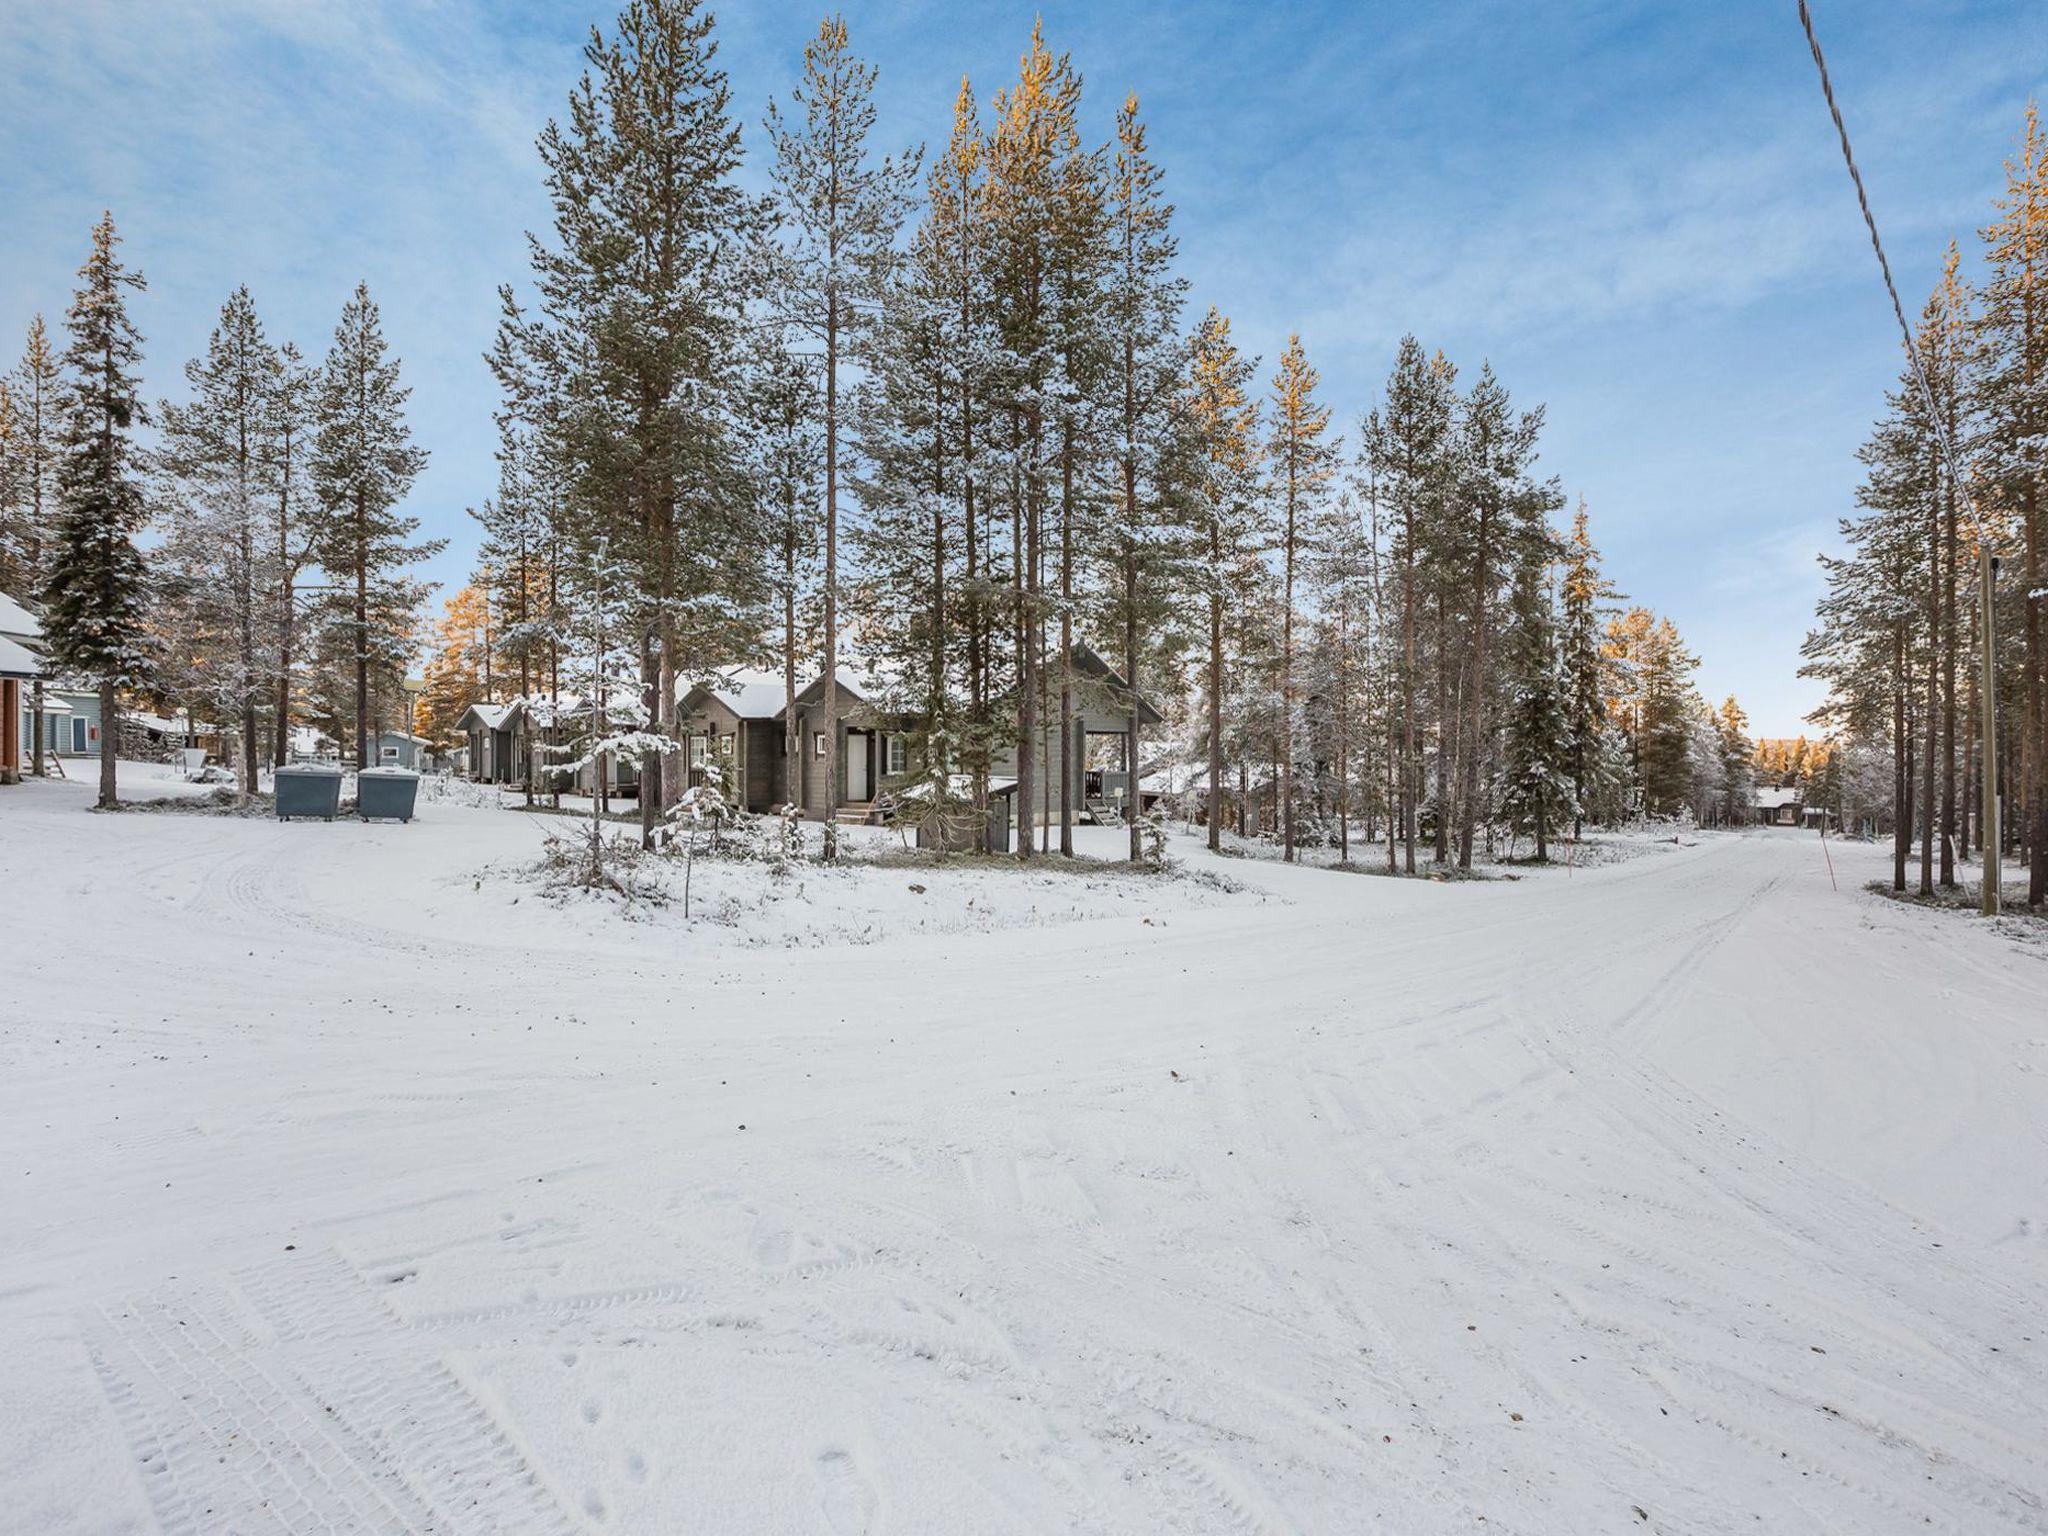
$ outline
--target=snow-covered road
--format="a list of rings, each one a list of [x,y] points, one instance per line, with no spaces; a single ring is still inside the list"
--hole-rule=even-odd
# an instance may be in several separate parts
[[[13,1531],[862,1532],[2044,1532],[2048,1506],[2048,959],[1993,931],[1866,896],[1880,853],[1836,846],[1837,893],[1809,837],[1720,837],[1569,875],[1447,886],[1233,864],[1277,900],[806,952],[700,947],[674,928],[551,926],[536,903],[460,916],[461,874],[537,836],[527,817],[447,806],[408,829],[80,814],[82,787],[0,791],[5,967],[0,986],[0,1529]]]

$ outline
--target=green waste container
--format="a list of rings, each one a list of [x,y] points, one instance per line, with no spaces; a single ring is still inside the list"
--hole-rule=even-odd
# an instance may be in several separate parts
[[[393,819],[408,823],[414,814],[420,774],[404,769],[382,767],[363,771],[358,776],[357,813],[363,819]]]
[[[338,767],[321,764],[295,764],[278,767],[275,772],[275,793],[276,815],[282,820],[298,817],[316,817],[329,821],[335,820],[339,806],[341,775]]]

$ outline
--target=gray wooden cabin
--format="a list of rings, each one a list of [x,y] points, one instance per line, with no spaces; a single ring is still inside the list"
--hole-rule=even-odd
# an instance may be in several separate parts
[[[785,802],[789,778],[783,720],[788,694],[781,676],[763,671],[734,670],[707,684],[691,685],[677,702],[676,729],[683,742],[688,786],[703,784],[708,767],[720,769],[727,802],[754,813],[776,812]]]
[[[836,743],[825,740],[823,677],[801,691],[789,707],[796,711],[802,764],[796,779],[798,798],[810,820],[825,820],[827,753],[838,752],[841,794],[832,814],[843,822],[880,820],[894,796],[918,782],[923,770],[913,747],[920,721],[916,715],[889,711],[870,698],[869,691],[842,669],[839,686],[839,729]],[[1073,649],[1072,787],[1076,822],[1117,820],[1130,813],[1132,776],[1125,758],[1131,693],[1121,676],[1091,649],[1078,643]],[[1031,758],[1037,773],[1033,789],[1034,810],[1040,823],[1060,821],[1060,671],[1050,664]],[[993,779],[1017,779],[1018,745],[1010,742],[999,749],[989,768]],[[1136,701],[1141,730],[1161,724],[1164,717],[1141,696]],[[1015,794],[1004,796],[1014,817]]]

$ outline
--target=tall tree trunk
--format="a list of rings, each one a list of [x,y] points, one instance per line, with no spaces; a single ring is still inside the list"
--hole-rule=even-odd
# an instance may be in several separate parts
[[[111,679],[102,679],[99,686],[99,700],[101,723],[101,740],[98,805],[102,809],[119,809],[117,767],[119,739],[119,709],[115,686]]]
[[[1072,631],[1073,571],[1072,561],[1074,453],[1070,426],[1062,424],[1062,498],[1060,536],[1060,578],[1061,582],[1059,740],[1061,758],[1059,830],[1060,850],[1063,856],[1073,857],[1073,796],[1075,785],[1075,746],[1073,728]]]
[[[1296,856],[1296,831],[1293,787],[1294,743],[1294,593],[1296,562],[1298,492],[1296,455],[1291,446],[1288,454],[1283,565],[1282,664],[1280,755],[1277,777],[1284,861],[1293,862]]]
[[[1908,684],[1903,620],[1894,619],[1893,741],[1894,745],[1894,858],[1893,889],[1901,893],[1907,888],[1906,867],[1910,843],[1912,805],[1908,764],[1909,750],[1906,709]]]
[[[368,557],[366,524],[367,514],[363,492],[358,490],[355,496],[356,538],[353,573],[355,585],[354,617],[355,755],[359,773],[370,764],[367,757],[369,702],[368,671]]]
[[[840,320],[836,287],[827,285],[825,330],[826,456],[826,498],[823,609],[824,724],[827,743],[823,843],[823,857],[830,862],[838,853],[837,817],[841,793],[839,703],[837,694],[838,560],[837,493],[838,450],[837,377]]]
[[[1222,723],[1222,705],[1224,638],[1224,607],[1220,589],[1214,589],[1209,596],[1209,643],[1207,704],[1208,723],[1207,842],[1212,851],[1220,851],[1224,807]],[[1212,559],[1212,579],[1216,575]]]

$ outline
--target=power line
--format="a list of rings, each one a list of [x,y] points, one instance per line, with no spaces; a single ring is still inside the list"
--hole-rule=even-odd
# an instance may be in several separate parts
[[[1970,504],[1974,522],[1976,509],[1917,344],[1901,302],[1860,171],[1855,160],[1844,118],[1838,103],[1807,0],[1798,0],[1799,16],[1839,140],[1840,147],[1901,333],[1913,374],[1927,408],[1929,419],[1954,485]]]

